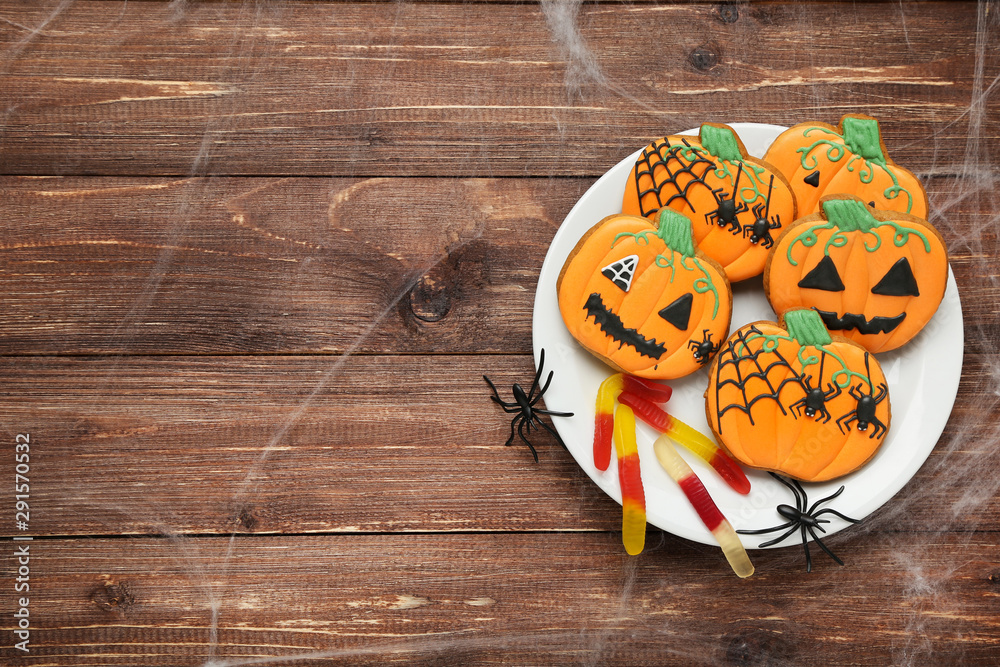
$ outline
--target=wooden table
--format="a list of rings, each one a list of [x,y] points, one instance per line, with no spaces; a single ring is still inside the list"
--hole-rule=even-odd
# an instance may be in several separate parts
[[[683,2],[573,3],[5,1],[0,4],[0,159],[2,419],[2,664],[62,665],[425,664],[964,664],[1000,662],[1000,374],[997,271],[999,7],[996,2],[699,4]],[[957,404],[944,436],[914,480],[876,515],[829,540],[845,568],[818,554],[808,575],[800,547],[754,553],[757,575],[736,579],[717,550],[649,528],[646,552],[632,559],[621,549],[620,510],[550,437],[538,435],[539,464],[523,446],[504,448],[510,419],[488,400],[484,372],[505,389],[532,376],[531,317],[537,272],[563,216],[600,174],[652,138],[707,121],[834,122],[850,111],[878,116],[894,158],[920,175],[950,250],[965,309],[966,357]],[[30,435],[30,523],[15,527],[16,435]],[[29,653],[15,648],[20,597],[28,597]],[[29,592],[16,592],[18,549],[29,549]]]

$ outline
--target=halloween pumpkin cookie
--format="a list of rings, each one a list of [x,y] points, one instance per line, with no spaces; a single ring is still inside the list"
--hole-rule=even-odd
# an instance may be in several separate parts
[[[892,161],[882,140],[878,120],[864,115],[844,115],[838,128],[821,122],[800,123],[792,127],[775,138],[764,158],[782,172],[794,191],[800,216],[819,211],[819,202],[824,195],[840,193],[856,195],[874,208],[899,211],[922,217],[927,217],[928,203],[926,192],[913,174]]]
[[[864,348],[840,336],[831,336],[817,313],[807,308],[786,312],[779,323],[762,321],[743,326],[726,341],[710,367],[706,403],[708,422],[719,441],[734,458],[748,466],[780,473],[800,480],[818,482],[844,476],[866,463],[882,445],[891,423],[887,381],[876,358]]]
[[[944,295],[948,276],[948,257],[943,239],[930,223],[913,215],[872,209],[859,198],[848,195],[830,195],[821,201],[821,211],[800,219],[788,227],[773,247],[764,274],[764,289],[775,312],[780,313],[792,308],[807,307],[817,309],[829,330],[838,332],[876,353],[892,350],[911,340],[934,315]]]
[[[749,156],[744,145],[731,127],[707,122],[701,126],[699,136],[669,136],[655,141],[646,147],[630,172],[623,197],[623,213],[655,218],[661,208],[668,207],[692,218],[695,240],[700,249],[723,266],[729,279],[734,282],[761,274],[770,247],[782,228],[796,219],[796,207],[791,188],[779,170],[763,161]]]
[[[616,370],[651,379],[669,379],[688,375],[707,363],[727,334],[731,316],[732,296],[730,285],[722,268],[695,248],[689,218],[665,208],[655,225],[646,218],[621,214],[606,217],[587,232],[567,258],[557,281],[559,309],[569,331],[586,349]]]

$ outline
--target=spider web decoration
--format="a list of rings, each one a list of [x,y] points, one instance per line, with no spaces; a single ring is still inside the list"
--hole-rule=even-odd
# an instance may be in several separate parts
[[[629,291],[636,267],[638,263],[638,255],[634,254],[611,263],[602,269],[602,274],[625,292]]]
[[[676,199],[683,200],[690,210],[695,210],[687,198],[688,191],[693,185],[698,184],[708,187],[705,183],[706,174],[715,169],[715,165],[700,155],[697,148],[691,146],[686,139],[682,139],[680,144],[671,145],[668,137],[663,144],[647,146],[636,163],[635,172],[635,186],[638,191],[641,215],[645,217],[669,205]],[[643,204],[647,194],[653,194],[659,206],[648,208]],[[654,174],[659,166],[669,175],[658,183]],[[676,191],[664,201],[660,192],[668,185]],[[642,189],[640,183],[643,176],[649,177],[653,187]],[[685,175],[690,178],[681,186],[679,179]],[[695,171],[696,166],[703,168],[699,175]],[[688,156],[693,156],[694,160],[688,160]]]
[[[757,334],[761,340],[767,341],[766,336],[753,324],[749,328],[740,330],[730,338],[720,352],[717,375],[718,379],[715,384],[716,405],[721,406],[720,396],[723,386],[732,385],[740,392],[742,402],[729,404],[718,409],[717,422],[717,432],[722,433],[722,418],[729,410],[734,409],[744,412],[753,425],[752,407],[760,400],[767,399],[774,401],[785,415],[789,413],[779,399],[782,391],[790,383],[798,386],[804,397],[807,392],[803,384],[802,377],[776,348],[770,349],[765,343],[752,352],[749,345],[748,334]],[[790,374],[774,384],[771,379],[772,371],[777,368],[785,370]],[[764,353],[774,355],[776,360],[763,367],[758,357]],[[756,385],[751,393],[753,398],[748,399],[747,386],[752,383]],[[732,376],[723,379],[723,375],[728,367],[732,370]]]

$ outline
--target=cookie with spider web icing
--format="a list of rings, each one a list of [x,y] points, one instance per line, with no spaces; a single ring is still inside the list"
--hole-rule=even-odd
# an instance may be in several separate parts
[[[740,328],[725,342],[710,367],[706,404],[707,420],[716,437],[733,458],[750,467],[777,472],[803,481],[818,482],[841,477],[861,467],[877,452],[889,431],[891,414],[887,382],[878,360],[861,346],[845,338],[831,335],[816,310],[798,309],[785,313],[780,322],[758,321]]]
[[[623,199],[623,213],[654,218],[660,209],[669,207],[692,218],[695,241],[700,249],[722,266],[733,283],[758,275],[763,271],[768,251],[783,228],[796,218],[796,205],[792,189],[780,171],[766,162],[749,156],[744,145],[732,128],[723,124],[707,123],[701,126],[699,136],[669,136],[654,141],[643,150],[627,179]]]

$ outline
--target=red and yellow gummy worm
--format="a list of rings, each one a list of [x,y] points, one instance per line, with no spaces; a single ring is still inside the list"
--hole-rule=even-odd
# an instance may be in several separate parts
[[[623,542],[626,552],[630,555],[637,555],[643,551],[646,528],[645,500],[640,471],[640,466],[635,433],[635,418],[632,410],[627,406],[619,405],[614,414],[614,441],[617,457],[619,479],[622,496],[623,519],[622,520]]]
[[[750,492],[750,483],[742,469],[720,448],[709,438],[680,420],[671,416],[655,404],[667,402],[671,395],[671,388],[651,381],[617,373],[604,380],[598,390],[595,421],[594,452],[595,466],[600,470],[606,470],[609,466],[612,435],[614,424],[614,404],[616,400],[632,408],[636,416],[659,432],[665,433],[710,465],[731,488],[744,495]]]
[[[701,481],[675,450],[669,435],[663,434],[654,443],[654,451],[660,464],[679,486],[705,525],[710,530],[722,549],[727,560],[737,575],[742,579],[753,575],[754,568],[736,532],[715,504]]]
[[[672,416],[642,396],[634,395],[627,388],[618,397],[619,402],[632,408],[636,416],[659,432],[667,435],[676,442],[682,445],[710,465],[728,485],[740,494],[748,494],[751,488],[750,482],[741,468],[720,448],[709,438],[690,426]]]
[[[597,396],[595,423],[594,450],[595,465],[601,472],[608,469],[610,462],[612,436],[614,425],[614,404],[619,395],[624,391],[643,398],[652,404],[667,402],[673,393],[671,387],[647,380],[618,373],[605,379],[600,385]]]

